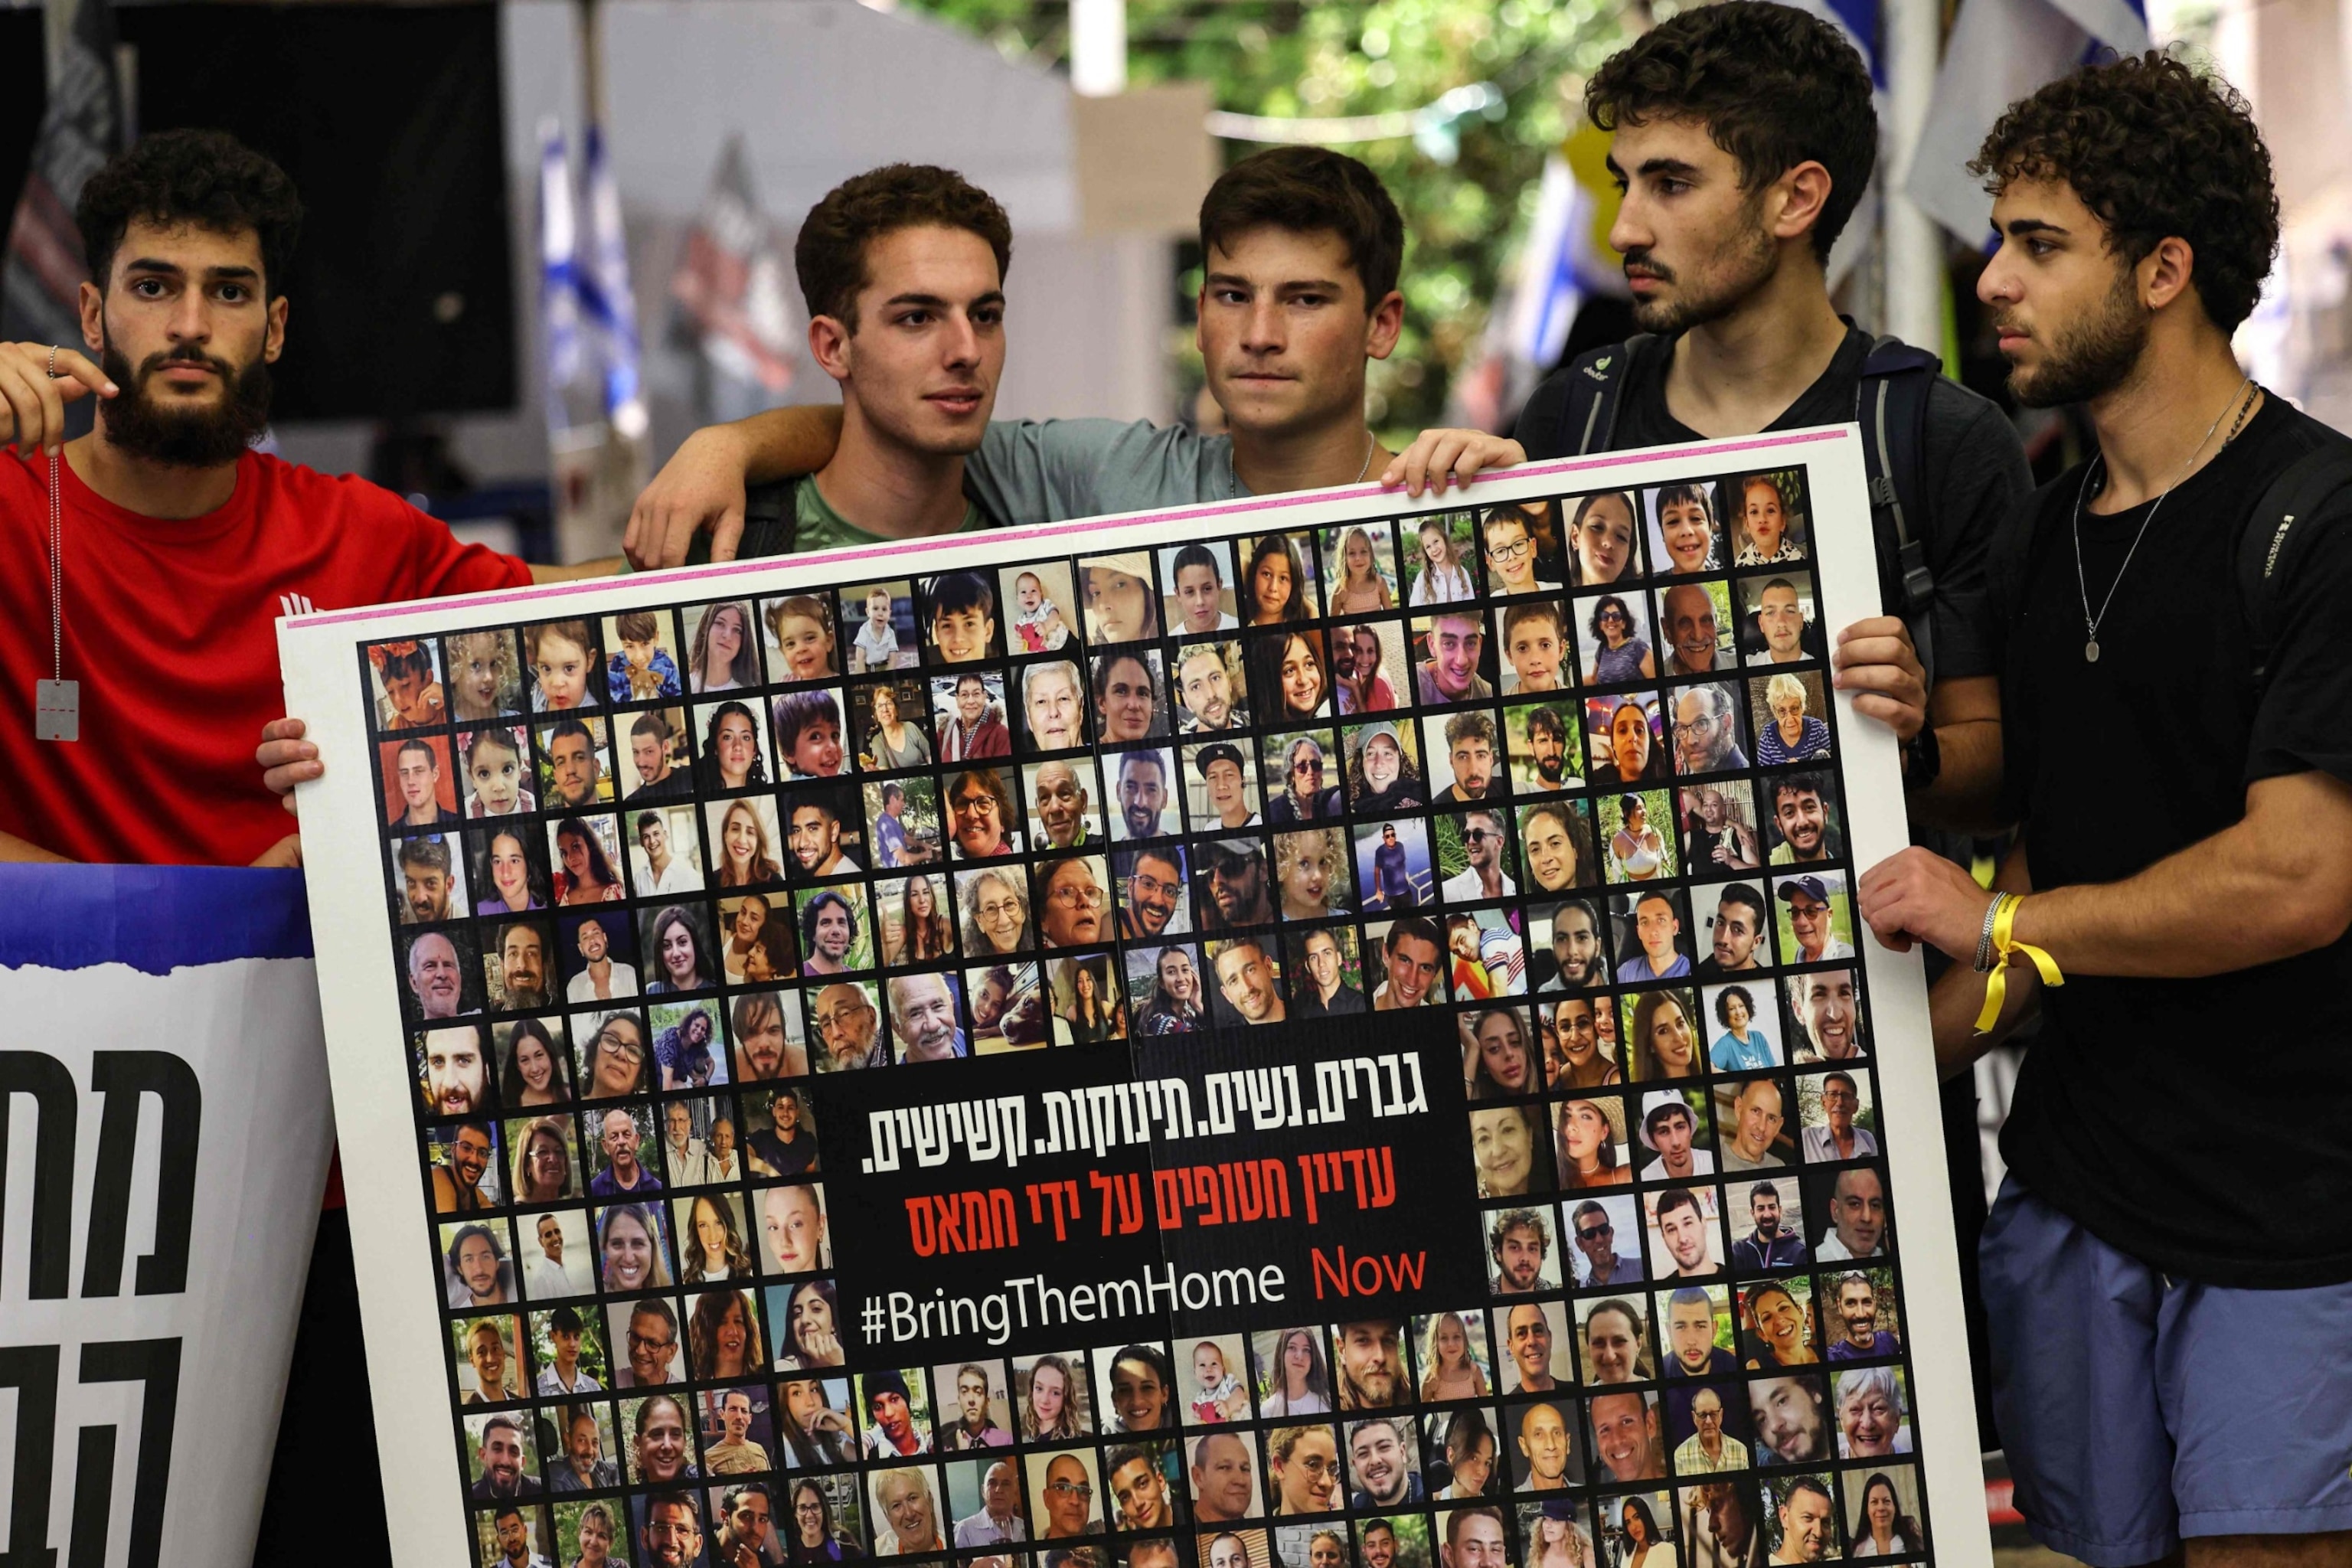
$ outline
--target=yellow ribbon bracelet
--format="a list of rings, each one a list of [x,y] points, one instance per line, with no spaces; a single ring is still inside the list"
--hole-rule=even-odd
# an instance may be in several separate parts
[[[2007,963],[2012,953],[2021,953],[2031,960],[2044,984],[2054,988],[2065,983],[2056,961],[2045,950],[2013,937],[2014,919],[2024,900],[2021,894],[1999,893],[1991,928],[1995,960],[1987,980],[1984,1005],[1976,1020],[1975,1032],[1979,1035],[1989,1033],[2000,1018],[2005,999]]]

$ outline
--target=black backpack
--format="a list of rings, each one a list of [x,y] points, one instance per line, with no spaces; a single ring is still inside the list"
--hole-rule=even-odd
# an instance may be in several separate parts
[[[1931,686],[1934,674],[1932,624],[1929,611],[1935,584],[1922,542],[1911,528],[1911,518],[1922,516],[1927,418],[1930,391],[1942,372],[1938,357],[1888,336],[1874,340],[1863,363],[1853,415],[1862,428],[1883,606],[1905,621]],[[1663,350],[1665,340],[1641,333],[1622,343],[1591,352],[1577,360],[1570,371],[1559,449],[1577,455],[1612,450],[1615,426],[1628,371]]]
[[[2322,426],[2324,440],[2282,470],[2265,489],[2243,525],[2233,548],[2237,593],[2247,627],[2252,697],[2258,703],[2267,686],[2280,627],[2280,590],[2321,523],[2342,519],[2348,508],[2328,504],[2352,489],[2352,438]],[[2015,510],[1993,540],[1988,569],[1995,613],[2003,628],[2013,628],[2023,610],[2025,588],[2036,549],[2047,542],[2035,531],[2044,507],[2032,503]]]

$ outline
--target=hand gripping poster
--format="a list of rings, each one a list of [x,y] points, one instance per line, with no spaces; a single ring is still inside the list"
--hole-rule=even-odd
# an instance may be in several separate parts
[[[331,763],[301,798],[321,989],[398,1562],[773,1565],[873,1558],[927,1568],[1749,1568],[1853,1556],[1887,1508],[1910,1561],[1951,1568],[1990,1562],[1918,960],[1869,943],[1854,908],[1855,873],[1906,842],[1895,744],[1832,689],[1827,638],[1879,606],[1858,437],[1848,427],[1528,468],[1421,501],[1372,487],[697,569],[288,622],[289,696]]]

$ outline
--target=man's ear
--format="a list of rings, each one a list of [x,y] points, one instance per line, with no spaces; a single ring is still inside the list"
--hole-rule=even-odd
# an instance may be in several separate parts
[[[824,372],[837,382],[845,382],[849,378],[851,360],[850,342],[852,330],[837,318],[830,316],[815,316],[809,321],[808,337],[812,357]]]
[[[289,299],[280,294],[270,300],[268,309],[268,321],[263,355],[264,363],[275,363],[282,354],[288,317],[289,310]]]
[[[2140,298],[2149,310],[2161,310],[2192,289],[2195,250],[2188,240],[2178,236],[2164,237],[2135,268],[2136,280]]]
[[[1832,179],[1823,164],[1809,159],[1790,168],[1774,183],[1769,192],[1779,200],[1778,211],[1770,216],[1769,228],[1776,239],[1787,240],[1807,236],[1820,219],[1832,188]]]
[[[1370,359],[1385,360],[1393,353],[1401,333],[1404,307],[1403,296],[1393,289],[1377,303],[1369,313],[1366,339],[1366,353]]]
[[[96,282],[85,280],[78,288],[78,314],[84,344],[89,355],[94,359],[102,359],[105,341],[104,323],[105,295]]]

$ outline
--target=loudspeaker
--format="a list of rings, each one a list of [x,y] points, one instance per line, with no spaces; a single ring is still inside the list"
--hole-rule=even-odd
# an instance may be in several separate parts
[[[22,190],[46,100],[44,19],[42,9],[0,8],[0,246],[5,246],[5,229]]]
[[[137,48],[138,123],[143,132],[184,126],[223,129],[270,157],[293,177],[307,209],[302,235],[282,289],[291,300],[286,352],[278,367],[273,416],[281,420],[373,418],[512,408],[516,400],[516,326],[502,112],[499,12],[496,4],[351,5],[122,5],[115,13],[122,40]]]

